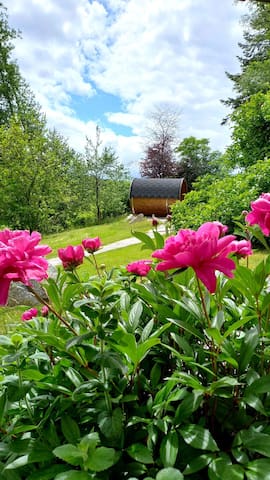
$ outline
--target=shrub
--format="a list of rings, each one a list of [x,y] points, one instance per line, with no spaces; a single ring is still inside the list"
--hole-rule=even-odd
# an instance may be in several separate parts
[[[248,209],[250,201],[261,193],[269,191],[270,187],[270,160],[264,161],[260,161],[238,174],[227,176],[223,179],[218,179],[209,175],[202,178],[195,184],[195,189],[187,194],[184,201],[178,202],[172,206],[173,222],[176,231],[181,228],[193,228],[197,229],[203,222],[218,220],[227,225],[233,232],[235,219],[239,219],[242,211]]]
[[[270,300],[268,280],[270,272],[270,257],[260,263],[254,271],[238,264],[238,255],[248,253],[250,244],[235,241],[234,235],[225,235],[225,227],[219,223],[207,223],[196,231],[171,237],[167,241],[155,230],[153,239],[142,233],[134,234],[155,251],[154,257],[163,260],[156,266],[154,259],[151,269],[135,265],[106,273],[97,265],[94,252],[83,261],[93,261],[97,266],[97,276],[80,278],[74,255],[55,280],[47,279],[46,288],[50,300],[40,312],[32,311],[23,317],[31,319],[23,322],[14,333],[0,336],[0,427],[1,431],[0,456],[0,475],[2,480],[88,480],[141,479],[145,480],[218,479],[267,479],[270,471],[270,363],[269,324]],[[0,271],[2,275],[9,275],[8,269]]]

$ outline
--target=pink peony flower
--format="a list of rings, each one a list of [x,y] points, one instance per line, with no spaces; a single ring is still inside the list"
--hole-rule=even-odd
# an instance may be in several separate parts
[[[228,277],[234,277],[232,272],[235,268],[235,262],[227,256],[237,250],[237,242],[235,242],[235,236],[229,235],[221,237],[225,229],[215,222],[207,222],[200,227],[197,231],[189,230],[181,230],[174,236],[170,237],[166,240],[164,248],[153,252],[152,256],[163,261],[157,265],[156,270],[165,271],[172,269],[180,269],[190,267],[194,270],[197,276],[211,293],[214,293],[216,289],[216,278],[215,271],[217,270],[224,273]]]
[[[7,301],[9,288],[11,281],[21,281],[26,285],[30,285],[32,279],[39,282],[48,277],[47,271],[48,267],[48,263],[44,256],[52,251],[50,247],[46,245],[38,245],[41,239],[40,233],[36,232],[31,233],[26,230],[17,230],[13,231],[6,229],[0,232],[0,305],[5,305]]]
[[[41,313],[43,317],[47,317],[49,312],[49,309],[47,305],[44,305],[41,310]]]
[[[232,242],[232,245],[235,246],[234,254],[239,258],[245,258],[248,256],[252,255],[252,249],[251,242],[246,240],[242,240],[240,241],[236,241]]]
[[[149,272],[151,270],[151,266],[152,262],[149,260],[140,260],[128,264],[126,267],[127,271],[130,273],[140,276],[146,276]]]
[[[226,234],[228,230],[228,227],[227,226],[222,224],[221,222],[217,221],[213,221],[212,223],[218,227],[220,231],[220,237]]]
[[[269,236],[270,234],[270,193],[265,193],[260,196],[257,200],[251,202],[251,207],[252,211],[246,215],[245,219],[248,224],[253,225],[257,224],[261,229],[264,235]]]
[[[22,317],[21,317],[23,321],[27,321],[30,320],[38,315],[38,310],[36,308],[32,308],[28,310],[24,312],[23,311]]]
[[[102,245],[101,241],[99,237],[94,237],[96,238],[87,238],[82,241],[82,244],[84,248],[87,252],[92,254],[98,250],[101,246]]]
[[[62,248],[58,249],[58,255],[61,261],[62,261],[63,267],[66,270],[72,270],[83,263],[84,255],[84,251],[82,245],[78,245],[76,246],[67,246],[66,248]]]

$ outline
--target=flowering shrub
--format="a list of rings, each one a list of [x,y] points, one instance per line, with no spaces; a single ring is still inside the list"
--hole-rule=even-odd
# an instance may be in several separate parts
[[[99,269],[93,251],[90,258],[97,267],[97,275],[81,280],[78,265],[89,257],[76,254],[82,250],[61,250],[62,260],[70,262],[68,268],[59,268],[57,279],[48,278],[44,283],[50,301],[8,335],[0,337],[0,432],[0,478],[4,480],[115,480],[165,480],[198,479],[223,480],[260,480],[270,478],[270,296],[269,290],[270,259],[266,258],[252,271],[238,258],[252,254],[250,243],[226,234],[226,227],[218,222],[207,222],[196,231],[184,230],[165,240],[158,231],[153,231],[153,238],[143,233],[134,233],[153,253],[152,259],[134,263],[126,268],[114,269],[112,273]],[[0,246],[0,259],[8,258],[4,241]],[[2,268],[0,278],[6,278],[7,271]],[[43,261],[44,250],[39,251]]]

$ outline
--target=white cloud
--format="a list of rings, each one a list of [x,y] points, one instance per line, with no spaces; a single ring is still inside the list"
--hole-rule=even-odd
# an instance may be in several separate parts
[[[92,97],[97,94],[97,89],[120,97],[123,108],[118,112],[111,112],[104,104],[104,112],[112,127],[103,131],[106,141],[111,141],[121,159],[127,164],[138,162],[141,158],[142,141],[139,137],[144,133],[145,115],[156,103],[165,102],[176,105],[181,111],[181,139],[189,135],[209,138],[213,148],[223,149],[229,142],[228,129],[220,126],[220,122],[228,112],[219,101],[231,95],[231,84],[224,74],[226,70],[233,72],[238,68],[236,56],[239,52],[237,44],[241,37],[242,28],[239,24],[240,15],[248,10],[243,2],[235,3],[231,0],[224,0],[217,5],[216,0],[203,1],[199,0],[113,0],[45,0],[6,0],[11,25],[21,29],[23,38],[17,42],[15,53],[22,73],[31,86],[47,116],[49,122],[62,132],[76,149],[84,143],[85,134],[95,130],[94,120],[87,122],[80,119],[71,108],[72,95]],[[114,133],[114,125],[123,125],[131,128],[134,135],[130,138]]]

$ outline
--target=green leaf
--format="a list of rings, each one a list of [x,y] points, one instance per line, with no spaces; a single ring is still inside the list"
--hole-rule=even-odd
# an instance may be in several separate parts
[[[6,386],[2,386],[2,390],[0,394],[0,426],[1,426],[4,420],[4,415],[5,415],[8,402],[8,396],[7,394],[8,390]]]
[[[152,368],[150,374],[150,379],[152,387],[155,388],[158,384],[160,380],[161,376],[161,368],[159,364],[157,363],[155,363]]]
[[[34,430],[36,430],[38,427],[38,425],[24,424],[23,425],[15,426],[12,430],[12,434],[16,435],[16,434],[20,433],[27,432]]]
[[[185,397],[178,407],[175,413],[174,422],[175,426],[177,424],[181,424],[184,420],[188,419],[192,413],[198,409],[201,404],[203,399],[203,395],[201,391],[194,390],[191,392],[187,392]]]
[[[6,465],[5,470],[10,470],[14,469],[19,468],[28,464],[29,462],[29,455],[24,455],[22,456],[17,458],[13,461]]]
[[[83,382],[84,381],[80,374],[79,375],[78,371],[71,367],[65,369],[65,374],[73,384],[77,389]]]
[[[270,480],[270,459],[257,459],[259,460],[255,460],[248,463],[246,471],[246,476],[248,480]]]
[[[267,457],[270,457],[270,435],[258,432],[252,432],[248,431],[246,436],[242,436],[243,444],[247,449],[258,453]]]
[[[58,477],[56,475],[61,473],[66,472],[66,465],[52,465],[51,467],[39,469],[31,474],[27,477],[27,480],[53,480]]]
[[[177,456],[178,452],[178,436],[176,432],[175,431],[171,431],[162,439],[160,449],[160,457],[164,467],[173,467],[176,461]]]
[[[112,441],[118,441],[121,437],[123,430],[123,416],[121,408],[117,408],[112,411],[103,411],[98,417],[98,425],[103,435],[108,439]]]
[[[196,377],[192,375],[185,372],[178,372],[172,377],[176,380],[177,380],[183,384],[191,387],[195,389],[195,390],[204,391],[206,390],[206,386],[205,388]]]
[[[245,402],[245,403],[264,415],[268,416],[268,415],[264,407],[262,402],[259,398],[259,397],[251,393],[247,393],[243,398],[243,402]]]
[[[212,452],[219,451],[219,449],[209,430],[205,429],[198,425],[194,424],[190,424],[185,427],[180,428],[180,432],[185,442],[195,448],[212,451]]]
[[[27,369],[22,371],[22,375],[23,379],[28,380],[40,380],[46,376],[39,371],[40,370],[32,369]]]
[[[145,326],[142,332],[141,337],[141,342],[143,342],[149,338],[149,336],[151,333],[153,329],[154,324],[154,320],[152,318]]]
[[[100,440],[97,432],[91,432],[91,433],[84,436],[81,440],[79,444],[79,449],[83,452],[88,452],[88,450],[95,450],[95,449],[99,443]]]
[[[211,463],[209,467],[208,472],[209,480],[244,480],[244,475],[245,473],[243,467],[239,465],[235,465],[231,464],[229,458],[221,458],[214,459]]]
[[[2,335],[0,335],[0,345],[6,346],[10,346],[13,345],[12,342],[9,337]]]
[[[203,469],[207,466],[208,466],[211,461],[215,458],[214,454],[205,454],[198,456],[197,456],[188,463],[183,473],[187,475],[189,475],[193,473],[195,473]]]
[[[134,333],[139,324],[143,310],[143,306],[141,301],[139,299],[132,307],[128,317],[128,322],[132,332]]]
[[[219,346],[223,343],[224,339],[220,332],[217,328],[211,327],[212,328],[207,328],[205,331],[207,335],[209,338],[214,340],[215,345]]]
[[[164,239],[163,235],[158,232],[159,231],[154,230],[153,233],[156,244],[155,249],[162,249],[164,246]]]
[[[132,231],[132,235],[137,238],[142,242],[144,247],[153,251],[153,250],[157,249],[153,240],[150,236],[143,232],[134,231],[133,233]]]
[[[111,338],[111,343],[115,349],[127,355],[134,364],[138,363],[137,362],[137,346],[135,338],[133,334],[124,332],[120,332],[120,336],[118,331]]]
[[[55,448],[53,451],[53,453],[55,456],[68,463],[75,466],[82,465],[83,455],[83,453],[75,446],[70,444],[66,444]]]
[[[245,392],[245,396],[248,393],[253,393],[256,395],[257,395],[270,392],[270,375],[266,375],[256,380],[248,386]]]
[[[209,391],[213,393],[214,392],[218,389],[220,388],[233,387],[239,384],[239,383],[236,378],[231,377],[227,376],[225,376],[220,379],[210,384]]]
[[[203,341],[204,341],[204,338],[202,334],[194,327],[186,322],[181,321],[181,320],[170,318],[167,320],[188,332],[192,334],[199,339]]]
[[[138,443],[136,443],[131,445],[131,446],[127,448],[127,452],[131,458],[135,459],[135,460],[144,464],[151,464],[153,463],[153,459],[152,454],[148,448],[142,444]]]
[[[50,278],[47,281],[46,289],[48,297],[49,297],[51,301],[54,305],[57,311],[61,311],[61,306],[60,293],[58,288],[54,279]]]
[[[91,450],[85,466],[95,472],[100,472],[108,469],[118,461],[120,454],[116,452],[113,448],[99,447],[93,451]]]
[[[57,475],[54,479],[55,480],[88,480],[92,479],[93,480],[93,476],[90,474],[86,472],[73,470],[69,470],[69,471],[64,472]]]
[[[137,358],[136,360],[138,365],[142,360],[143,360],[148,353],[152,347],[160,343],[160,339],[151,337],[143,342],[143,343],[138,344],[137,349]]]
[[[87,340],[93,336],[93,332],[89,332],[75,337],[73,337],[66,342],[66,349],[68,350],[73,347],[80,345],[81,345]]]
[[[254,353],[257,346],[259,340],[259,336],[258,329],[255,327],[247,331],[242,341],[240,350],[239,367],[239,371],[242,372],[246,369]]]
[[[170,467],[166,468],[165,468],[159,471],[156,476],[156,480],[184,480],[184,477],[182,473],[178,470],[174,468]]]
[[[61,417],[61,427],[63,434],[65,438],[69,443],[73,444],[77,443],[77,442],[80,437],[80,430],[76,421],[69,416],[69,415],[66,414]]]

